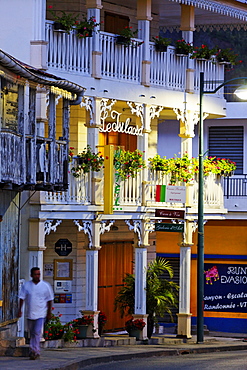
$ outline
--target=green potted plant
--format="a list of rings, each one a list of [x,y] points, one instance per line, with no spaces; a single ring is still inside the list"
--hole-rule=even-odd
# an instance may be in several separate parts
[[[77,339],[82,339],[86,338],[87,334],[87,330],[89,325],[93,325],[93,316],[89,315],[84,315],[82,311],[80,309],[81,315],[81,317],[77,318],[72,321],[73,328],[77,329],[76,331],[76,335]]]
[[[75,25],[78,18],[78,17],[71,13],[67,13],[63,11],[60,11],[61,15],[61,16],[56,15],[55,11],[52,10],[53,6],[49,5],[48,8],[50,12],[53,16],[55,20],[54,23],[54,30],[57,31],[67,32],[69,34]]]
[[[216,48],[210,49],[207,45],[203,44],[202,45],[198,47],[194,47],[193,53],[190,57],[191,59],[204,60],[210,60],[212,57],[216,52]]]
[[[180,40],[175,41],[175,52],[177,56],[186,56],[192,53],[193,51],[193,45],[192,47],[191,43],[186,42],[184,39],[180,39]]]
[[[125,324],[126,331],[128,332],[130,337],[134,337],[138,340],[140,340],[140,336],[143,329],[146,325],[145,321],[142,319],[134,319],[132,316],[132,318],[126,321]]]
[[[156,51],[161,52],[166,52],[167,50],[167,46],[171,44],[171,39],[164,37],[163,37],[159,35],[160,36],[157,36],[152,38],[155,43],[155,47]]]
[[[104,159],[100,152],[93,152],[90,146],[88,144],[87,148],[85,148],[83,152],[78,154],[77,157],[77,166],[75,166],[71,168],[71,172],[73,176],[78,178],[81,174],[89,173],[91,171],[99,172],[103,166],[104,160]]]
[[[164,278],[160,279],[160,276],[166,272],[171,279],[173,276],[173,271],[169,262],[162,258],[158,257],[149,264],[146,273],[146,308],[148,316],[147,334],[150,339],[153,331],[154,322],[156,315],[163,317],[166,312],[171,315],[171,308],[177,305],[178,288],[177,284]],[[124,286],[119,291],[114,301],[115,311],[118,309],[120,313],[121,317],[134,314],[135,294],[135,275],[127,273],[123,280]]]
[[[99,26],[100,24],[101,23],[97,23],[95,18],[92,15],[91,17],[87,19],[86,15],[85,17],[84,15],[83,20],[79,21],[76,21],[76,23],[77,37],[80,38],[92,37],[92,32],[95,31],[95,27]]]
[[[132,39],[137,35],[138,31],[137,28],[134,32],[132,29],[132,26],[127,26],[122,30],[120,31],[118,36],[116,38],[116,44],[121,45],[128,46],[132,45],[135,46],[139,46],[144,42],[134,42]]]
[[[232,49],[231,48],[221,49],[220,47],[216,53],[216,60],[219,64],[232,65],[232,66],[243,62],[240,60],[241,61],[236,60],[238,59],[238,55],[234,53]]]
[[[118,148],[115,153],[114,156],[114,166],[120,177],[123,181],[129,177],[136,177],[138,172],[142,170],[141,169],[145,168],[145,162],[143,159],[143,153],[140,151],[138,149],[132,152],[123,150],[120,148]]]

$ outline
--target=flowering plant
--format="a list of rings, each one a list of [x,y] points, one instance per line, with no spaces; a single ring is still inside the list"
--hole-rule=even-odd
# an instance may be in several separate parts
[[[107,317],[105,313],[101,311],[100,312],[98,316],[98,324],[103,326],[104,325],[105,325],[107,321]]]
[[[155,43],[156,44],[160,45],[167,46],[171,44],[171,39],[164,37],[163,37],[159,35],[159,36],[154,37],[152,38]]]
[[[65,342],[72,342],[76,341],[77,337],[77,334],[79,334],[79,332],[78,328],[73,326],[73,321],[69,322],[64,325],[64,331],[63,338]]]
[[[143,328],[144,328],[146,324],[144,320],[142,319],[135,319],[132,317],[131,319],[125,322],[125,326],[127,331],[129,332],[129,331],[137,329],[139,330],[143,330]]]
[[[69,147],[68,157],[68,161],[71,162],[72,162],[72,161],[74,154],[73,149],[74,151],[74,147]]]
[[[207,45],[203,44],[202,45],[198,47],[194,47],[193,53],[190,58],[193,59],[198,58],[196,59],[202,58],[200,59],[205,59],[209,60],[216,52],[216,48],[210,49]]]
[[[89,315],[84,315],[80,310],[82,316],[73,320],[72,323],[73,327],[76,327],[80,325],[88,325],[93,324],[93,316]]]
[[[224,176],[224,177],[232,175],[236,168],[236,163],[230,159],[213,157],[205,157],[204,161],[203,162],[203,170],[204,176],[208,176],[211,173]],[[197,158],[192,158],[193,168],[195,173],[199,173],[198,160]]]
[[[187,42],[183,39],[175,41],[176,54],[182,54],[187,55],[192,53],[193,51],[193,46],[191,45],[192,44]]]
[[[55,12],[55,11],[52,10],[53,6],[51,5],[47,7],[49,8],[48,9],[53,16],[55,20],[56,21],[62,25],[67,33],[69,34],[73,27],[76,23],[78,17],[71,13],[67,13],[63,11],[60,11],[62,15],[61,16],[57,16]]]
[[[103,167],[104,159],[102,155],[98,151],[97,153],[93,152],[92,151],[91,147],[88,145],[83,152],[78,154],[78,165],[75,167],[71,167],[71,171],[74,177],[79,177],[82,172],[85,173],[89,173],[91,169],[91,171],[99,172],[102,167]]]
[[[115,169],[118,173],[121,179],[124,180],[129,177],[136,177],[137,173],[143,168],[145,168],[145,162],[142,157],[143,153],[137,149],[136,150],[132,152],[123,150],[119,147],[115,153],[114,158],[114,165]]]
[[[132,31],[132,26],[125,26],[124,29],[119,32],[119,35],[122,36],[123,36],[129,39],[133,38],[137,35],[138,31],[137,29],[134,31]]]
[[[198,173],[199,169],[199,165],[198,158],[193,158],[189,159],[188,154],[186,153],[180,158],[176,156],[172,158],[167,159],[166,157],[162,158],[158,155],[153,158],[149,158],[149,164],[151,169],[157,171],[161,171],[163,175],[170,174],[170,183],[174,185],[177,181],[188,183],[194,178],[194,175]],[[207,176],[211,173],[217,174],[223,176],[231,176],[236,168],[236,163],[229,159],[223,158],[209,157],[205,157],[203,163],[204,172],[204,176]]]
[[[92,31],[94,31],[95,27],[99,26],[100,24],[101,23],[96,23],[96,19],[92,16],[88,19],[87,18],[85,15],[82,21],[76,21],[77,36],[80,38],[84,38],[87,37],[92,36]]]
[[[58,313],[59,314],[55,315],[52,313],[51,319],[45,324],[44,335],[45,340],[50,340],[59,339],[63,336],[64,330],[63,324],[61,323],[60,318],[62,315]],[[54,310],[54,306],[52,309]]]
[[[116,40],[117,44],[121,44],[127,46],[131,45],[135,46],[139,46],[144,43],[142,42],[135,42],[131,39],[133,38],[137,35],[138,31],[138,29],[137,28],[134,32],[132,29],[132,26],[125,26],[119,33],[119,35]]]
[[[239,63],[242,63],[242,60],[237,61],[238,55],[239,54],[235,54],[231,48],[227,48],[225,49],[218,49],[217,53],[216,54],[216,59],[218,63],[227,63],[233,65],[235,65]]]

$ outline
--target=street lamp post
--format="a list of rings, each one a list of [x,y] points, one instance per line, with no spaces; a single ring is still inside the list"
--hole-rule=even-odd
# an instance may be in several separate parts
[[[215,81],[220,84],[213,90],[208,91],[204,90],[205,81],[204,80],[204,74],[202,71],[200,74],[200,98],[199,102],[200,106],[199,111],[199,130],[198,134],[199,144],[199,166],[198,173],[199,177],[198,188],[198,228],[197,261],[197,343],[203,342],[204,338],[204,321],[203,314],[204,292],[204,212],[203,177],[203,158],[204,154],[203,149],[203,94],[214,94],[223,87],[228,84],[232,82],[236,82],[238,80],[246,81],[247,77],[242,77],[234,78],[224,82],[220,81]],[[238,83],[239,87],[234,93],[236,94],[239,99],[247,100],[247,85],[241,86],[241,83]]]
[[[203,307],[204,285],[204,222],[204,208],[203,185],[203,117],[202,104],[204,89],[204,75],[203,71],[200,75],[200,110],[199,131],[198,135],[199,141],[199,172],[198,195],[198,238],[197,261],[197,343],[203,342],[203,336],[204,332],[203,328],[204,324],[203,315]]]

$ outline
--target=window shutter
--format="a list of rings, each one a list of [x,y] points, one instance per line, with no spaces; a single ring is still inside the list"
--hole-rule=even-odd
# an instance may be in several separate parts
[[[222,158],[228,158],[235,162],[236,162],[237,168],[234,174],[243,174],[243,135],[244,131],[243,130],[243,126],[213,126],[209,128],[209,149],[208,156],[214,156]]]

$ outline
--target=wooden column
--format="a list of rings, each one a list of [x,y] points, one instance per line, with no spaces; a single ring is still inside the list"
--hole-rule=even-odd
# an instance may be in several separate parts
[[[93,36],[92,43],[93,41],[92,60],[92,77],[99,79],[101,78],[101,63],[102,53],[100,50],[100,33],[99,35],[100,26],[96,26],[98,27],[95,27],[95,32],[93,32]],[[86,1],[87,12],[88,18],[93,17],[96,21],[96,23],[100,23],[100,10],[102,9],[101,0],[86,0]]]
[[[186,41],[190,43],[193,43],[193,33],[195,29],[194,22],[195,17],[194,14],[194,7],[189,5],[181,5],[181,24],[180,28],[182,32],[182,36],[185,40]],[[195,92],[194,91],[194,60],[189,58],[188,61],[188,65],[186,71],[186,92],[191,93]]]
[[[98,313],[99,315],[98,306],[98,252],[100,248],[100,222],[96,221],[92,221],[92,246],[86,250],[86,309],[82,312],[86,315],[93,315],[93,328],[91,327],[88,328],[87,337],[97,338],[99,337],[98,332]]]

